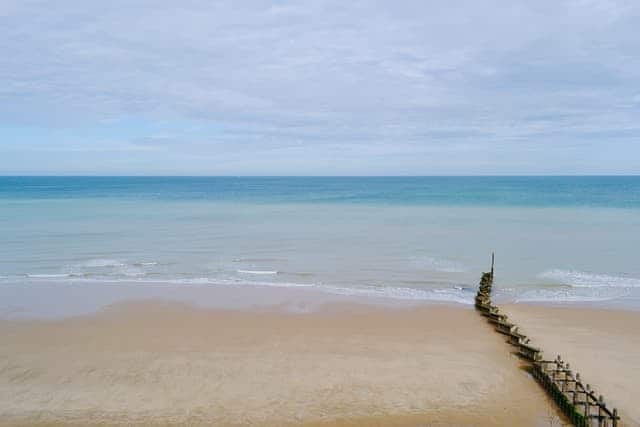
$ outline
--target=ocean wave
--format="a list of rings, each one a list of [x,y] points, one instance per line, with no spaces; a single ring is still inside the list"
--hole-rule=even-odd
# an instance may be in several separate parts
[[[574,270],[553,269],[539,274],[539,278],[550,279],[569,286],[577,288],[633,288],[640,287],[640,279],[631,277],[619,276],[591,273]]]
[[[598,302],[614,300],[627,296],[628,292],[623,289],[619,289],[613,292],[600,290],[593,290],[586,292],[577,292],[573,289],[537,289],[524,292],[515,299],[515,303],[522,302],[552,302],[556,303],[569,302]]]
[[[65,267],[63,270],[69,273],[69,277],[94,277],[99,278],[126,277],[145,277],[150,271],[150,267],[157,265],[157,262],[149,261],[141,261],[129,263],[130,262],[109,258],[95,258],[76,264]]]
[[[134,271],[126,271],[121,274],[127,277],[142,277],[146,276],[146,273],[142,272]]]
[[[46,279],[67,278],[72,276],[73,275],[67,273],[64,273],[60,274],[26,274],[27,278]]]
[[[190,284],[205,285],[244,286],[261,286],[284,287],[312,287],[317,285],[311,284],[288,282],[251,281],[238,279],[239,278],[216,278],[200,277],[198,278],[182,278],[166,280],[145,280],[145,283],[166,283],[190,285]]]
[[[237,273],[243,274],[262,275],[274,275],[278,274],[278,270],[237,270],[236,269]]]
[[[419,301],[453,302],[468,305],[473,303],[473,295],[461,288],[421,289],[397,287],[349,287],[327,286],[318,286],[317,289],[321,289],[330,293],[351,296],[359,296],[379,298]]]
[[[336,295],[402,300],[446,302],[465,304],[473,304],[473,289],[460,286],[452,286],[444,288],[422,289],[403,287],[344,286],[328,285],[324,284],[271,281],[246,280],[238,278],[217,278],[201,277],[162,279],[155,279],[136,277],[86,277],[66,275],[40,275],[42,279],[46,279],[52,283],[75,283],[98,284],[102,283],[115,284],[133,284],[148,285],[159,284],[192,285],[249,286],[288,288],[305,288]],[[39,278],[33,275],[29,278]]]
[[[97,268],[114,267],[123,267],[127,265],[120,261],[113,259],[105,259],[99,258],[97,259],[92,259],[84,262],[79,265],[81,267]]]
[[[163,283],[180,284],[184,284],[186,285],[191,284],[195,284],[199,285],[204,284],[214,284],[210,278],[204,277],[197,278],[187,278],[177,279],[145,281],[151,283]]]

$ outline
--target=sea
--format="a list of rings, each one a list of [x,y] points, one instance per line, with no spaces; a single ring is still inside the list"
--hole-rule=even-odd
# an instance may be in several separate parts
[[[495,253],[495,297],[505,302],[574,303],[640,309],[640,176],[505,177],[7,177],[0,177],[0,316],[23,311],[31,298],[46,307],[49,301],[38,299],[38,289],[82,289],[85,295],[122,284],[132,287],[244,287],[309,289],[329,295],[342,295],[363,299],[471,304],[481,273],[490,269],[491,255]]]

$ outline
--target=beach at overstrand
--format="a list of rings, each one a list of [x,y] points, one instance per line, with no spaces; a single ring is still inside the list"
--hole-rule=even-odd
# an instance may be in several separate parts
[[[328,298],[325,294],[306,290],[230,287],[183,290],[201,303],[195,306],[185,294],[180,302],[167,291],[162,298],[113,302],[95,313],[61,317],[6,318],[0,322],[0,425],[273,425],[487,425],[559,425],[561,416],[504,341],[471,307],[455,304],[411,304],[350,297]],[[623,415],[623,425],[639,425],[633,392],[640,382],[637,356],[640,352],[640,312],[510,304],[503,308],[549,356],[560,353]],[[60,288],[58,298],[40,288],[52,304],[73,299],[70,289]],[[221,309],[206,299],[228,306],[233,299],[246,303],[233,309]],[[245,305],[252,297],[256,305]]]
[[[0,421],[6,425],[322,425],[547,425],[559,414],[510,347],[472,307],[480,276],[494,250],[496,255],[495,301],[550,358],[560,353],[620,413],[625,424],[639,425],[633,390],[640,382],[637,376],[638,332],[640,299],[640,269],[633,255],[640,226],[640,181],[634,177],[340,178],[238,178],[17,177],[0,179],[0,341]]]
[[[441,305],[395,307],[333,302],[307,312],[292,312],[279,306],[248,310],[228,310],[199,308],[183,303],[157,300],[115,303],[96,314],[49,320],[3,320],[0,325],[3,344],[0,350],[0,425],[9,425],[261,425],[507,425],[543,425],[548,416],[558,416],[540,388],[521,369],[500,338],[468,307]]]

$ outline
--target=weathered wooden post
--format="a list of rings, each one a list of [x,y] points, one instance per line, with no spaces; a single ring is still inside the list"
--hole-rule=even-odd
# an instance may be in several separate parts
[[[572,393],[572,400],[575,395],[576,391],[576,384],[575,377],[573,372],[569,367],[567,364],[568,387],[568,392]]]
[[[580,403],[581,403],[578,398],[579,388],[583,388],[583,386],[581,382],[581,378],[579,373],[576,373],[575,378],[575,383],[574,388],[576,392],[574,394],[573,398],[573,402],[576,406]]]
[[[562,392],[564,393],[566,391],[567,381],[567,372],[566,367],[563,367],[562,374],[562,376],[561,391]]]
[[[495,254],[496,253],[492,252],[491,269],[491,277],[492,281],[494,277],[494,268]]]
[[[585,400],[585,404],[586,416],[588,417],[589,423],[590,425],[591,423],[591,404],[589,400],[590,400],[591,394],[591,389],[590,384],[587,384],[586,387]]]

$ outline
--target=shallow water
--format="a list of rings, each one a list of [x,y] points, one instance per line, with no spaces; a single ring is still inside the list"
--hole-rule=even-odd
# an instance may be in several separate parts
[[[469,178],[170,178],[0,177],[0,287],[5,286],[0,305],[7,309],[20,286],[40,284],[74,284],[84,286],[108,286],[113,283],[224,286],[247,285],[310,288],[331,294],[409,300],[446,301],[470,304],[480,272],[488,269],[492,250],[496,252],[496,285],[498,298],[511,301],[580,302],[640,308],[640,267],[636,253],[640,239],[640,177]]]

